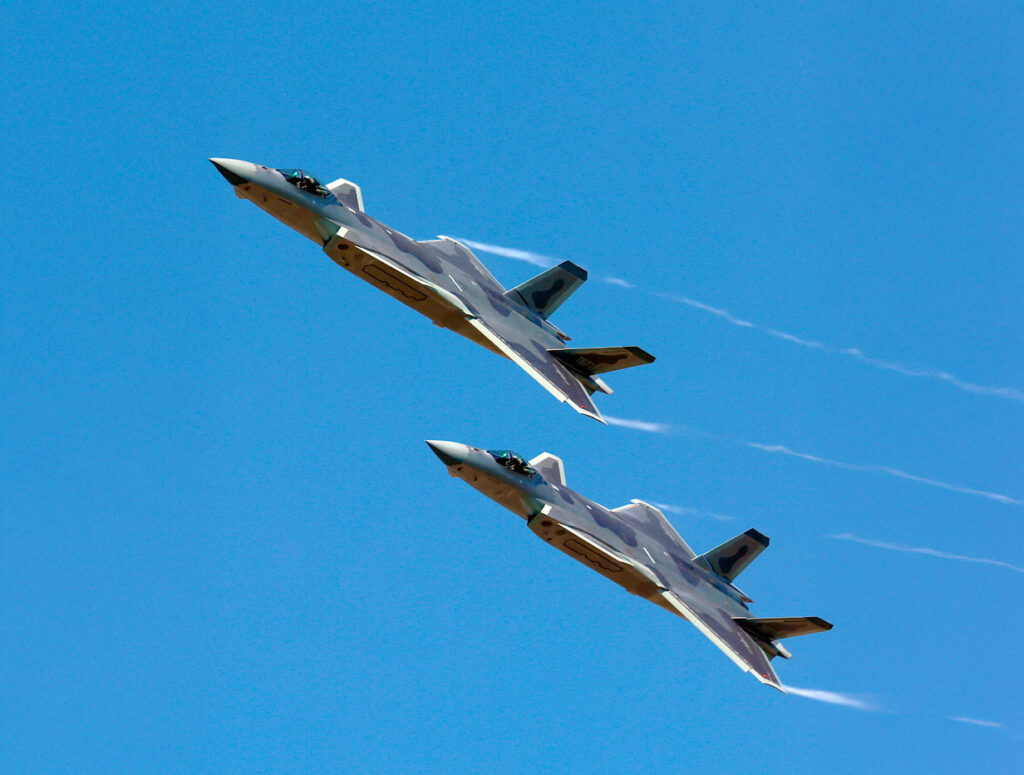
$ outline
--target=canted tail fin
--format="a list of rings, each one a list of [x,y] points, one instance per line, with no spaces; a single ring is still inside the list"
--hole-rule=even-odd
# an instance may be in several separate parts
[[[569,261],[565,261],[506,292],[504,296],[510,300],[533,310],[545,319],[550,315],[574,292],[580,287],[587,278],[586,270]]]
[[[550,453],[545,452],[529,461],[531,466],[536,470],[549,482],[562,485],[566,484],[564,463],[561,458]]]
[[[361,189],[358,185],[344,179],[339,178],[326,186],[339,200],[351,207],[360,211],[364,211]]]
[[[789,617],[787,618],[734,618],[735,622],[755,638],[758,644],[769,657],[781,656],[788,659],[792,656],[788,650],[777,641],[782,639],[831,630],[832,624],[818,617]]]
[[[744,533],[705,553],[696,557],[694,561],[731,582],[769,545],[769,538],[753,528]]]

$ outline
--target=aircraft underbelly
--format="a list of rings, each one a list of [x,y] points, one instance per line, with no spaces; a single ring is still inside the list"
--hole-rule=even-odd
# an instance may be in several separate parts
[[[428,318],[437,325],[448,329],[501,356],[506,357],[494,344],[469,323],[466,311],[440,295],[424,283],[380,259],[339,235],[329,241],[325,248],[327,255],[340,266],[366,282]]]
[[[525,518],[536,509],[536,505],[528,502],[528,498],[522,491],[507,484],[477,473],[470,467],[459,466],[449,471],[452,475],[463,479],[473,487],[507,509]]]
[[[462,317],[463,313],[445,300],[424,289],[399,271],[388,265],[374,259],[368,254],[360,250],[349,250],[347,252],[335,251],[327,253],[338,265],[387,294],[440,324],[447,319],[457,316]]]
[[[569,528],[542,512],[528,520],[528,527],[543,540],[584,565],[621,586],[631,593],[646,598],[656,594],[660,587],[655,579],[643,573],[641,569],[626,558],[619,556],[595,539],[581,532]]]
[[[271,191],[255,185],[250,184],[235,190],[240,197],[249,199],[260,208],[299,233],[316,242],[320,242],[321,238],[314,223],[314,215],[311,211],[277,195]]]

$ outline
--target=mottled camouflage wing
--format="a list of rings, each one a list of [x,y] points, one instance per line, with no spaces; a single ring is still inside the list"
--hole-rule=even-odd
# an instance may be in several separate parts
[[[471,314],[468,306],[449,289],[414,274],[388,257],[355,243],[349,239],[346,230],[342,229],[324,244],[324,252],[337,263],[389,295],[438,323],[452,325]]]
[[[688,560],[695,558],[695,553],[685,542],[660,510],[649,504],[639,500],[633,500],[630,504],[611,510],[635,527],[641,532],[655,539],[668,549],[674,549]]]
[[[630,546],[637,547],[637,536],[602,508],[567,508],[547,503],[539,514],[529,520],[530,529],[546,541],[630,591],[647,599],[664,589],[664,585],[651,569],[631,556]],[[571,503],[575,495],[562,488],[558,494]],[[557,529],[552,528],[552,523],[558,525]]]
[[[511,360],[516,363],[560,401],[570,403],[577,411],[601,422],[605,422],[586,389],[575,375],[550,354],[543,344],[516,327],[502,324],[507,319],[499,317],[492,321],[484,321],[478,318],[470,320],[470,324]]]
[[[763,683],[785,692],[766,654],[746,631],[734,621],[728,612],[711,602],[699,591],[703,583],[694,571],[680,568],[684,579],[683,583],[674,583],[668,591],[661,593],[666,604],[693,624],[741,669],[752,674]]]
[[[504,293],[504,288],[498,281],[466,246],[454,239],[441,235],[438,240],[421,241],[420,244],[441,254],[445,260],[453,264],[474,278],[483,288],[489,288],[499,294]]]

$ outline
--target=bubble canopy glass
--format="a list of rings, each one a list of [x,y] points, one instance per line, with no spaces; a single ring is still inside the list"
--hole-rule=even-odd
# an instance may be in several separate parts
[[[326,197],[331,196],[331,192],[321,184],[319,180],[302,169],[283,168],[276,170],[284,176],[287,182],[302,190],[320,197]]]
[[[524,459],[510,450],[488,450],[488,454],[492,456],[498,464],[515,473],[527,476],[534,476],[538,473]]]

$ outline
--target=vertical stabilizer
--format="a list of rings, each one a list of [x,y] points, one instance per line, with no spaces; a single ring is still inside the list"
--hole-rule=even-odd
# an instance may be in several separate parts
[[[340,201],[349,206],[360,211],[364,211],[361,189],[358,185],[344,179],[339,178],[326,186]]]
[[[695,558],[695,562],[699,564],[731,582],[769,545],[769,538],[753,528],[744,533],[709,551]]]
[[[504,296],[510,300],[535,311],[545,319],[551,314],[574,292],[580,287],[587,278],[587,271],[567,260],[506,292]]]
[[[563,461],[560,457],[545,452],[529,461],[531,466],[541,474],[548,482],[562,485],[566,484],[564,465]]]

